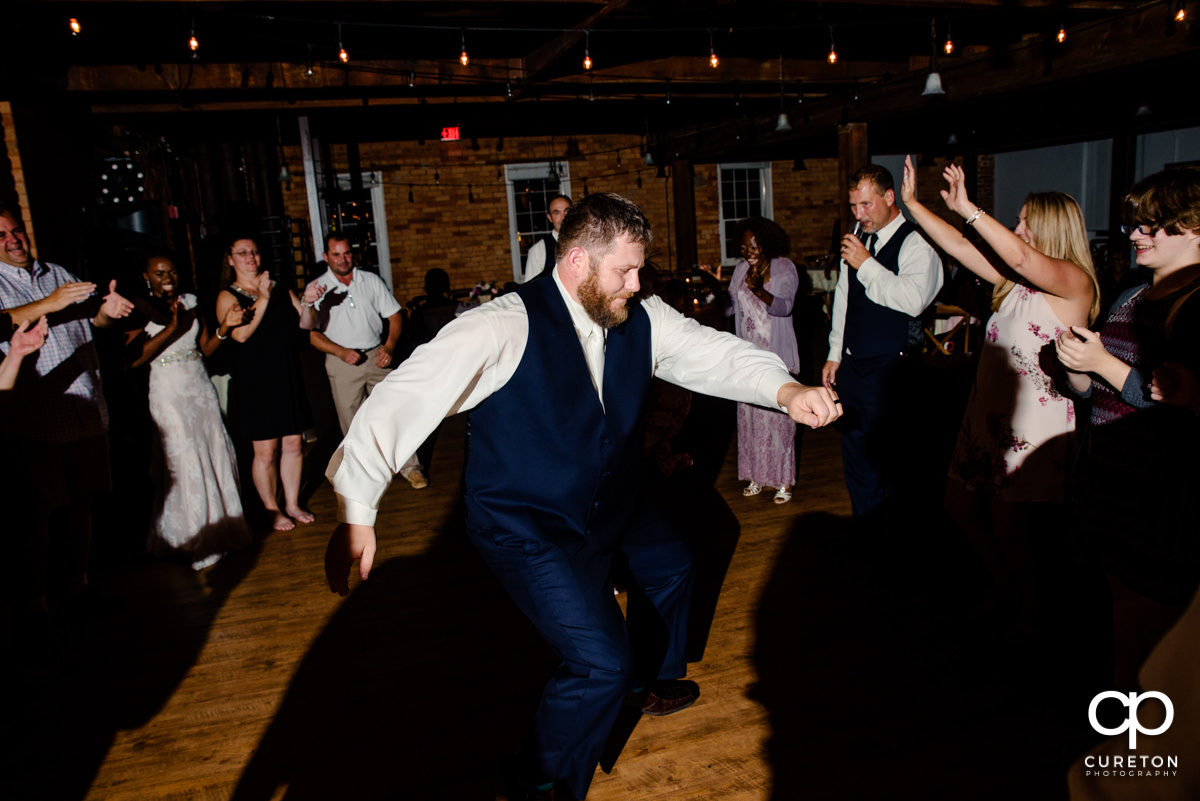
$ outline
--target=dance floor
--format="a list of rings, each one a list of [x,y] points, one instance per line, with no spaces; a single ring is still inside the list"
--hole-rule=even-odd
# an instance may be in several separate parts
[[[447,799],[487,801],[497,797],[500,758],[518,748],[554,659],[475,554],[461,531],[460,487],[464,426],[459,418],[443,426],[425,491],[397,481],[383,503],[378,562],[369,582],[354,581],[346,600],[328,593],[321,561],[336,503],[326,483],[311,496],[318,523],[269,537],[199,574],[170,561],[142,561],[108,574],[104,585],[123,602],[67,641],[66,661],[59,673],[43,680],[8,674],[3,717],[10,736],[3,798],[115,801],[138,799]],[[1083,632],[1067,618],[1039,636],[1015,633],[982,605],[984,576],[971,551],[934,513],[869,534],[851,529],[836,431],[807,433],[794,501],[774,506],[769,493],[744,499],[736,473],[736,448],[722,441],[711,471],[698,468],[646,485],[693,536],[700,559],[691,674],[703,691],[695,707],[664,719],[621,717],[588,797],[591,801],[681,799],[839,799],[1065,799],[1065,773],[1072,760],[1098,738],[1087,724],[1087,703],[1101,682]]]

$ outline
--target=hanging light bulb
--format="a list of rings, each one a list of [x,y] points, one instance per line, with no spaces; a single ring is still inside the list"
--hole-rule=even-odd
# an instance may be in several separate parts
[[[832,25],[829,26],[830,38],[830,49],[827,58],[829,64],[836,64],[838,57],[835,44],[834,35],[834,30]]]
[[[465,28],[461,34],[461,45],[460,62],[464,67],[468,66],[470,61],[465,44]]]
[[[307,44],[307,55],[305,65],[305,76],[310,78],[314,76],[314,70],[312,54],[312,44]]]
[[[340,22],[338,25],[338,58],[343,63],[348,63],[349,59],[348,53],[343,45],[342,38],[342,27]]]
[[[72,36],[78,36],[81,32],[82,28],[77,18],[69,18],[69,25]]]
[[[1178,0],[1175,5],[1175,8],[1173,18],[1176,22],[1185,22],[1187,14],[1184,0]]]
[[[583,61],[583,69],[586,71],[592,69],[593,63],[590,54],[590,31],[585,30],[585,55]]]
[[[196,36],[195,30],[194,17],[191,22],[190,35],[188,42],[188,46],[193,59],[198,59],[199,42]]]
[[[1057,43],[1064,43],[1067,36],[1065,26],[1061,26],[1056,36]]]
[[[954,44],[951,33],[951,24],[949,19],[947,19],[947,28],[946,39],[943,47],[945,54],[950,55],[954,52]]]
[[[710,67],[716,69],[719,65],[719,60],[717,55],[715,52],[715,48],[713,38],[713,33],[712,29],[709,29],[710,43],[710,56],[709,61]]]

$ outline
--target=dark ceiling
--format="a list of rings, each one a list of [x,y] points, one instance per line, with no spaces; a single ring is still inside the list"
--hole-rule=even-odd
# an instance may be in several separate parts
[[[1192,21],[1174,22],[1175,3],[1102,0],[1069,3],[1008,0],[884,0],[846,3],[635,0],[536,2],[526,0],[325,2],[8,2],[6,9],[7,43],[0,53],[0,88],[6,98],[39,97],[86,105],[96,115],[127,119],[158,114],[161,123],[202,132],[210,124],[229,126],[230,115],[307,114],[328,130],[352,126],[355,138],[426,138],[450,123],[477,137],[617,131],[647,134],[656,145],[696,160],[792,152],[800,142],[810,152],[830,148],[837,124],[862,121],[872,126],[872,143],[892,151],[921,149],[947,142],[994,149],[1084,137],[1117,129],[1196,124],[1195,103],[1181,100],[1176,75],[1196,75],[1198,49]],[[934,50],[947,95],[922,96]],[[788,112],[794,130],[775,134],[774,119],[781,110]],[[199,44],[195,59],[186,44],[193,31]],[[72,36],[67,23],[73,14],[83,29]],[[337,59],[339,41],[350,57],[345,65]],[[952,55],[942,51],[948,35],[955,45]],[[710,49],[720,58],[718,68],[709,66]],[[464,41],[470,64],[458,63]],[[594,60],[591,71],[583,70],[585,52]],[[826,58],[835,44],[837,64]]]

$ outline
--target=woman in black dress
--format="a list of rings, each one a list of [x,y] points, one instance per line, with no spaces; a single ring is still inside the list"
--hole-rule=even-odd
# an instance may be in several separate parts
[[[236,303],[244,309],[244,323],[232,330],[230,337],[234,342],[234,402],[239,413],[241,433],[252,441],[254,454],[252,466],[253,483],[266,510],[273,516],[272,526],[276,530],[291,530],[298,523],[312,523],[314,516],[299,506],[299,491],[302,469],[302,432],[312,425],[296,347],[296,328],[310,330],[316,321],[312,306],[321,292],[314,282],[306,288],[304,301],[291,291],[274,282],[266,270],[260,271],[261,259],[256,241],[250,238],[234,239],[225,256],[233,272],[233,281],[219,293],[216,303],[217,318],[222,320]],[[277,488],[282,483],[285,508],[278,507]]]

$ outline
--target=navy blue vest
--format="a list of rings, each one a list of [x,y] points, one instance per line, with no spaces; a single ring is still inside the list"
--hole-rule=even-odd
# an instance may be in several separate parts
[[[856,358],[867,358],[884,354],[899,354],[920,342],[920,321],[902,312],[877,304],[868,298],[864,287],[859,280],[858,270],[847,267],[851,271],[848,280],[848,302],[843,332],[843,353]],[[915,225],[906,220],[874,257],[883,267],[894,274],[898,274],[900,249],[905,239],[916,231]]]
[[[477,532],[507,531],[527,539],[547,539],[575,552],[587,542],[605,551],[614,546],[627,526],[639,491],[643,443],[643,408],[652,374],[649,318],[641,305],[630,301],[628,321],[608,331],[605,354],[603,408],[593,385],[582,348],[556,281],[528,282],[516,290],[528,311],[529,337],[521,361],[510,381],[469,413],[468,452],[464,478],[469,528]]]

